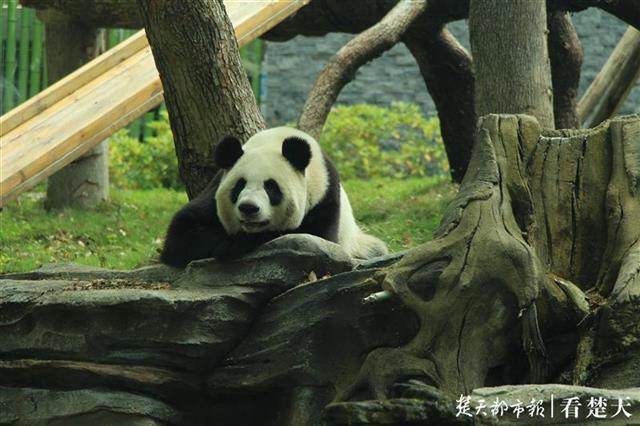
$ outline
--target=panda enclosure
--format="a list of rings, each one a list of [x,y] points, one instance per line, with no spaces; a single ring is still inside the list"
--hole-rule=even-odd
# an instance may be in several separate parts
[[[121,358],[59,361],[89,384],[98,378],[120,388],[216,419],[231,415],[229,406],[239,407],[246,424],[395,424],[412,417],[416,424],[460,423],[451,404],[460,394],[482,395],[477,389],[502,385],[548,383],[527,389],[527,398],[560,389],[553,382],[574,386],[567,393],[601,396],[609,388],[630,396],[630,411],[640,419],[640,394],[640,365],[640,118],[633,116],[604,120],[613,114],[638,72],[638,50],[631,36],[622,40],[617,66],[602,70],[602,87],[593,87],[584,100],[576,100],[582,53],[568,12],[597,6],[640,29],[640,4],[631,0],[569,0],[549,2],[539,0],[313,1],[265,36],[272,40],[285,40],[299,34],[320,36],[336,30],[358,34],[329,61],[310,93],[299,121],[299,128],[317,136],[340,89],[353,78],[357,68],[400,41],[407,45],[437,106],[453,179],[461,182],[459,194],[450,205],[433,240],[408,252],[401,260],[283,293],[286,286],[246,295],[257,309],[236,341],[227,344],[217,358],[204,360],[197,350],[186,355],[195,365],[184,371],[166,359],[151,365],[130,365]],[[162,80],[182,175],[192,199],[216,172],[210,160],[214,142],[231,132],[244,140],[265,126],[242,67],[232,27],[219,0],[176,2],[155,0],[117,1],[24,0],[26,5],[55,8],[99,26],[145,27]],[[55,381],[55,366],[5,360],[5,386],[25,383],[25,371],[44,371],[42,382]],[[469,18],[471,53],[465,52],[446,28],[446,22]],[[166,321],[184,321],[185,330],[197,326],[199,318],[173,314]],[[359,303],[365,295],[384,291],[392,297],[366,305]],[[356,342],[333,322],[338,320],[358,330]],[[283,259],[254,259],[250,262],[292,267]],[[155,415],[159,423],[180,423],[178,414]],[[182,304],[208,307],[205,293]],[[283,342],[299,342],[301,351],[284,351]],[[194,280],[210,266],[187,270]],[[221,316],[202,314],[200,319],[223,321]],[[116,361],[128,365],[120,371],[109,366]],[[301,315],[295,322],[282,312]],[[205,383],[191,374],[204,374]]]

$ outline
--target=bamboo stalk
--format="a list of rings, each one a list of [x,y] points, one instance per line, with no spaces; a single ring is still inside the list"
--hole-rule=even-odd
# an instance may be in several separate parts
[[[42,64],[41,68],[42,72],[42,81],[41,79],[42,86],[42,90],[44,90],[49,86],[48,69],[47,61],[45,60],[41,60]],[[42,58],[46,54],[43,50],[41,57]]]
[[[117,31],[119,30],[113,29],[108,29],[107,44],[107,48],[110,49],[116,45],[118,41],[117,38]]]
[[[133,138],[137,140],[140,140],[141,130],[142,125],[143,127],[143,117],[142,117],[133,121],[129,126],[129,135]]]
[[[13,92],[15,80],[16,62],[16,37],[17,15],[17,0],[9,0],[8,5],[7,38],[6,40],[7,46],[5,68],[5,81],[4,112],[9,111],[14,105],[14,94]]]
[[[32,12],[28,9],[22,7],[20,20],[21,24],[19,52],[19,59],[18,74],[19,72],[18,84],[20,96],[19,103],[25,101],[28,97],[29,60],[30,24]]]
[[[42,57],[43,29],[43,25],[36,17],[33,21],[33,40],[31,54],[30,74],[29,93],[29,97],[35,96],[40,90]]]
[[[4,0],[0,0],[0,41],[5,39],[4,38],[5,18],[5,7],[6,1]],[[4,63],[5,62],[4,51],[4,43],[0,43],[0,63]]]
[[[147,143],[149,138],[153,136],[153,130],[151,126],[149,125],[154,119],[154,114],[153,112],[149,112],[144,115],[143,138],[143,140]]]

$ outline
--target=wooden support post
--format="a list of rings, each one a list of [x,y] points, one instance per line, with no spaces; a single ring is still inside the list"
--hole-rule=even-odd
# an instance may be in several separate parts
[[[577,108],[581,123],[585,127],[590,128],[613,116],[621,106],[640,73],[640,32],[633,27],[629,27],[622,37],[607,61],[578,104]]]
[[[46,205],[47,209],[70,207],[92,207],[108,198],[108,148],[106,140],[90,150],[87,154],[53,175],[48,180]],[[46,36],[47,44],[46,57],[50,82],[57,81],[97,56],[104,50],[104,38],[103,31],[69,19],[58,12],[52,11],[39,12],[40,17],[46,22]]]

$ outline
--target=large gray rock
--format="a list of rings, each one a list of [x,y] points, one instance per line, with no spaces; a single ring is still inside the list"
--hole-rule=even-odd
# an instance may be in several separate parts
[[[178,425],[187,424],[188,419],[172,407],[160,401],[131,393],[89,389],[66,391],[62,390],[0,387],[0,425],[10,424],[16,426],[135,426]]]
[[[268,302],[276,296],[303,283],[352,270],[352,260],[336,245],[312,236],[292,235],[275,240],[244,258],[225,263],[210,259],[193,262],[184,270],[157,265],[130,271],[114,271],[76,265],[48,265],[33,272],[0,276],[0,386],[5,386],[0,393],[0,424],[90,424],[207,424],[212,400],[204,389],[204,377],[225,359],[250,332]],[[176,413],[191,413],[193,418],[179,421]],[[115,392],[92,391],[98,388],[108,388]]]

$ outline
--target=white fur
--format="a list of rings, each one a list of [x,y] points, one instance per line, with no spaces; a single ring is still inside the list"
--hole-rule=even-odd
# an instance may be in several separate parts
[[[278,127],[259,132],[248,140],[243,146],[244,153],[233,167],[224,173],[216,194],[218,216],[227,233],[232,235],[242,230],[247,232],[293,230],[300,226],[306,214],[322,200],[328,188],[329,182],[328,172],[320,146],[311,136],[299,130],[285,127]],[[339,219],[338,242],[349,256],[360,258],[367,258],[377,255],[385,254],[387,250],[383,242],[362,232],[356,223],[347,195],[341,185],[341,209]],[[283,140],[292,136],[301,138],[307,141],[311,149],[311,161],[303,174],[295,170],[282,153]],[[259,223],[268,221],[268,225],[248,228],[240,220],[242,216],[237,207],[243,202],[250,202],[260,207],[260,213],[254,220]],[[279,206],[271,206],[267,195],[263,188],[263,181],[273,179],[277,181],[283,194],[283,199]],[[230,195],[235,183],[242,177],[247,180],[247,184],[241,193],[235,207],[231,202]]]

